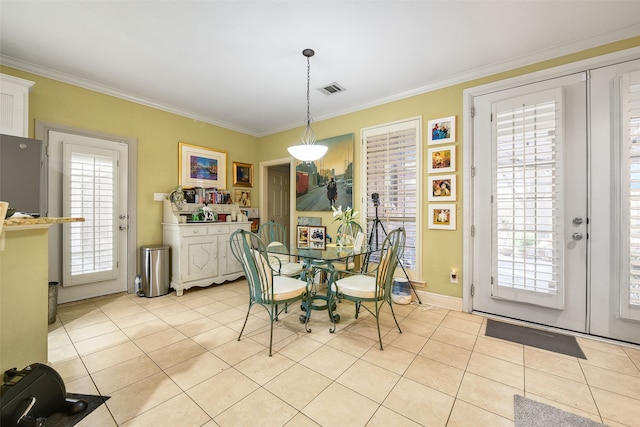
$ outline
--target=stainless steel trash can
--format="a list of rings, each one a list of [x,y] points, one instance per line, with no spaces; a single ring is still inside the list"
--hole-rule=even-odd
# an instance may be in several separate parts
[[[141,277],[141,283],[139,295],[147,297],[155,297],[164,295],[169,292],[170,280],[170,247],[165,245],[153,245],[151,246],[144,246],[140,248],[140,264],[142,272]]]

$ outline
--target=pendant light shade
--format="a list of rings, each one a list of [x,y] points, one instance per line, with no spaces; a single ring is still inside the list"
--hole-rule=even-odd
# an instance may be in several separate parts
[[[316,53],[311,49],[305,49],[302,53],[307,59],[307,113],[306,126],[299,145],[289,147],[288,150],[291,155],[298,160],[307,162],[317,160],[324,156],[328,150],[327,146],[315,144],[316,140],[315,135],[311,127],[310,106],[310,58]]]

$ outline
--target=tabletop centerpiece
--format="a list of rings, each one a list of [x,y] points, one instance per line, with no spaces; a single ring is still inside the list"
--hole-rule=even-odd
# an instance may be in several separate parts
[[[341,204],[337,209],[332,205],[333,215],[333,222],[341,221],[341,223],[338,228],[339,232],[336,233],[336,246],[351,246],[355,243],[354,233],[357,228],[355,224],[359,212],[354,210],[350,207],[347,207],[343,212]]]

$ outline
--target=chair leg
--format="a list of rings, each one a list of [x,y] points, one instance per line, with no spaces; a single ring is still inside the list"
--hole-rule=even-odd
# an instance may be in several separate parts
[[[397,321],[394,310],[393,311],[393,306],[391,302],[387,301],[391,309],[392,315],[394,319],[396,325],[398,329],[399,333],[402,333],[402,331],[400,327],[398,322]]]
[[[379,338],[380,350],[383,350],[383,346],[382,341],[380,327],[379,323],[380,311],[381,308],[378,302],[376,300],[375,306],[376,314],[375,314],[377,326],[378,336]]]
[[[240,341],[240,339],[242,335],[248,320],[249,314],[253,304],[253,302],[250,302],[249,305],[245,319],[244,323],[237,340]]]
[[[274,323],[277,319],[277,305],[271,305],[270,324],[270,332],[269,353],[269,357],[273,356],[272,355],[272,349],[273,329],[273,325]]]
[[[358,317],[360,309],[360,302],[355,302],[355,319],[358,319]]]

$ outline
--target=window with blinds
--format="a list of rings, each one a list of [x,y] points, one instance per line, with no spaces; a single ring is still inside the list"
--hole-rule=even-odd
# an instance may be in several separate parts
[[[622,198],[622,212],[628,213],[629,219],[625,221],[627,230],[623,230],[623,236],[628,235],[628,242],[623,242],[623,254],[628,254],[627,273],[622,275],[629,280],[622,280],[622,313],[623,317],[640,319],[640,313],[632,315],[630,309],[640,310],[640,72],[635,72],[624,76],[622,80],[623,100],[623,143],[627,148],[623,153],[626,157],[621,164],[626,165],[621,172],[627,177],[622,180],[627,183],[626,188],[627,198]]]
[[[115,278],[116,261],[117,257],[114,236],[116,224],[115,215],[116,171],[117,159],[110,153],[103,155],[95,152],[100,150],[70,145],[65,145],[65,183],[67,190],[65,209],[71,217],[83,217],[86,221],[70,223],[65,236],[71,252],[65,262],[65,285],[73,285]]]
[[[519,98],[518,103],[508,102],[498,103],[494,108],[493,120],[495,168],[493,209],[494,221],[494,271],[498,272],[493,284],[493,295],[499,295],[501,287],[547,294],[556,294],[558,290],[558,243],[560,232],[556,219],[560,217],[561,180],[559,164],[561,146],[558,136],[560,104],[560,99],[554,90],[538,93],[533,99]]]
[[[375,246],[376,235],[380,245],[386,236],[380,226],[372,232],[372,227],[377,217],[387,233],[396,228],[403,227],[407,236],[405,249],[402,262],[405,269],[413,271],[416,276],[420,274],[417,263],[419,258],[417,242],[419,233],[420,181],[419,176],[420,166],[421,118],[415,118],[410,120],[362,130],[364,183],[367,226],[367,236],[373,236],[372,242]],[[372,199],[374,193],[378,193],[379,201],[377,209]]]

